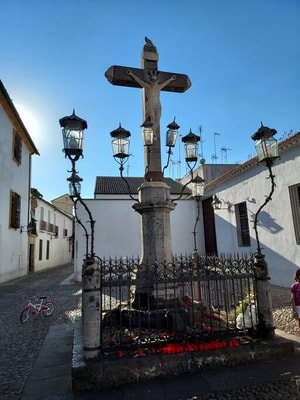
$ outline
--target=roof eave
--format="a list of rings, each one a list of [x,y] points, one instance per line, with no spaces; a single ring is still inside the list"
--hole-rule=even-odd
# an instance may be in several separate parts
[[[22,135],[22,138],[28,149],[30,154],[35,154],[40,155],[30,135],[25,126],[10,97],[1,80],[0,81],[0,103],[4,109],[12,123],[20,134]]]

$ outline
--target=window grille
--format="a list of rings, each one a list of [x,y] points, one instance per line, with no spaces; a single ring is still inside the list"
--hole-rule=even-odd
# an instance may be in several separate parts
[[[15,229],[20,228],[20,224],[21,204],[21,196],[16,193],[11,191],[10,212],[10,227]]]
[[[17,163],[19,165],[21,164],[22,152],[22,141],[17,131],[14,131],[13,138],[13,158]]]
[[[298,246],[300,243],[300,183],[290,186],[289,187],[289,191],[291,208],[293,221],[295,235],[296,243]]]
[[[250,241],[249,226],[248,220],[247,207],[246,202],[243,202],[236,205],[235,206],[236,221],[238,245],[241,247],[247,247],[251,245]]]

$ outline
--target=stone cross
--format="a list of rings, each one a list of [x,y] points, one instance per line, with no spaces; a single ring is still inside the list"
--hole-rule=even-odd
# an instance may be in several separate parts
[[[144,46],[142,54],[142,69],[119,66],[112,66],[104,73],[110,84],[122,86],[143,88],[143,116],[144,120],[150,120],[153,125],[154,137],[154,141],[150,151],[150,158],[148,152],[150,150],[145,147],[145,169],[147,172],[145,178],[149,181],[163,181],[163,175],[161,169],[160,127],[161,106],[160,101],[160,91],[184,92],[192,85],[188,76],[183,74],[164,72],[158,71],[158,54],[156,48],[150,39],[145,38],[146,43]]]

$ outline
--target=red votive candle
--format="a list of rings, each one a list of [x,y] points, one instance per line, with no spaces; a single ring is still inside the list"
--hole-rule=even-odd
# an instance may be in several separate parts
[[[138,349],[138,356],[141,357],[143,356],[143,350],[142,349]]]

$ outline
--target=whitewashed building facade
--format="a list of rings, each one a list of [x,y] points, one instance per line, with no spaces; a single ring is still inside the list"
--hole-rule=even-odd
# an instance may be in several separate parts
[[[293,281],[293,275],[296,268],[300,267],[300,133],[298,133],[279,143],[279,157],[272,168],[276,186],[272,198],[261,211],[258,215],[258,233],[261,248],[269,267],[269,271],[272,284],[288,288]],[[271,181],[268,177],[269,173],[265,166],[257,164],[256,157],[245,163],[237,166],[207,184],[205,188],[205,195],[202,202],[204,211],[216,195],[221,202],[220,209],[214,209],[214,234],[208,230],[204,231],[204,235],[208,234],[217,254],[251,254],[255,253],[257,246],[254,228],[254,219],[257,211],[271,191]],[[205,241],[199,244],[199,250],[205,253],[208,243]],[[204,222],[206,217],[204,212],[203,217]]]
[[[73,217],[64,211],[43,199],[41,194],[35,189],[31,189],[31,220],[29,232],[29,272],[35,272],[66,264],[72,262],[73,238]]]
[[[8,94],[2,82],[0,80],[0,255],[0,282],[4,282],[27,274],[28,270],[28,237],[27,233],[30,216],[30,207],[29,200],[30,196],[31,164],[31,156],[39,154],[13,103]]]

